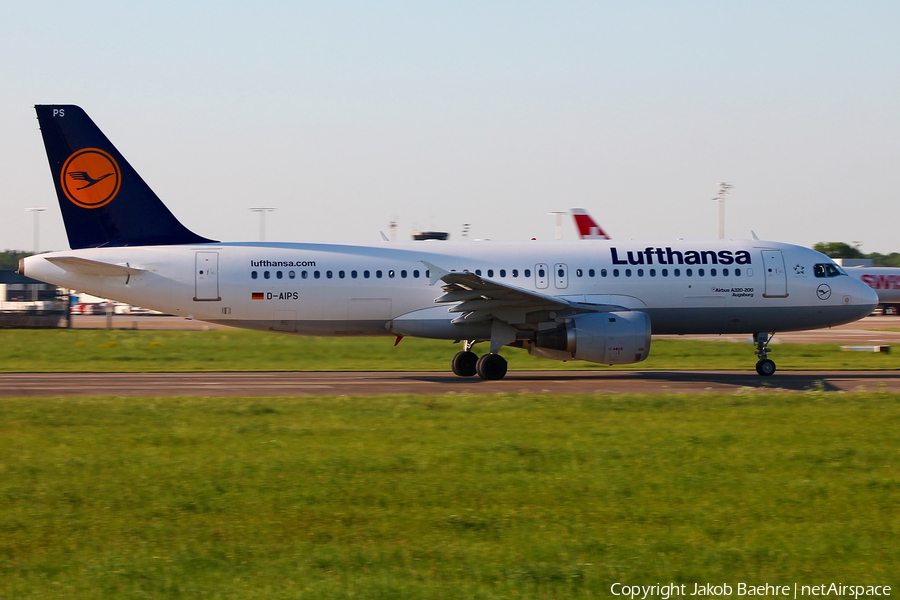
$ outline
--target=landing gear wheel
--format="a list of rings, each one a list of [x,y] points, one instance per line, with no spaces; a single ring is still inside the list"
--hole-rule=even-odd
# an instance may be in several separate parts
[[[506,360],[498,354],[486,354],[478,359],[476,366],[477,373],[483,380],[500,380],[506,375],[508,366]]]
[[[770,359],[765,359],[759,361],[756,365],[756,370],[759,375],[764,376],[770,376],[774,374],[776,370],[776,366],[774,362]]]
[[[471,377],[477,374],[476,365],[478,361],[478,357],[474,352],[468,351],[461,351],[456,354],[451,361],[451,367],[454,374],[463,377]]]

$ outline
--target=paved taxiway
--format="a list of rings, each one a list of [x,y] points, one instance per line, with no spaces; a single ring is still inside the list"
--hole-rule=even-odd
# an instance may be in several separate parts
[[[750,371],[512,371],[502,381],[484,381],[477,378],[462,378],[441,372],[398,373],[320,372],[290,373],[217,373],[78,373],[0,374],[0,396],[74,396],[97,395],[122,396],[162,396],[185,395],[213,397],[240,396],[297,396],[407,394],[487,394],[512,393],[556,394],[685,393],[732,393],[744,388],[796,391],[823,389],[827,391],[887,391],[900,393],[900,371],[851,371],[839,372],[783,371],[765,379]]]

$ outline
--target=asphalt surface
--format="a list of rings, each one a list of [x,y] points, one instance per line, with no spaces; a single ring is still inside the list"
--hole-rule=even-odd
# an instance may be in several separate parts
[[[686,393],[732,393],[745,389],[764,389],[794,392],[815,389],[830,391],[887,391],[900,393],[900,371],[856,371],[834,372],[791,371],[764,378],[751,371],[529,371],[510,373],[501,381],[484,381],[477,378],[461,378],[444,372],[395,373],[321,372],[291,373],[218,373],[80,373],[0,374],[0,397],[34,396],[165,396],[184,395],[214,397],[241,396],[307,396],[403,394],[480,394],[487,395],[507,393],[561,394]]]

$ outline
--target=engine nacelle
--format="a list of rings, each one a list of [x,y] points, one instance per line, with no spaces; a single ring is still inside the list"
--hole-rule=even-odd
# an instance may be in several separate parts
[[[559,360],[581,360],[604,364],[629,364],[645,360],[649,354],[651,339],[651,329],[649,316],[645,313],[637,311],[623,311],[617,312],[583,314],[567,320],[564,324],[552,329],[537,331],[528,349],[530,355]]]

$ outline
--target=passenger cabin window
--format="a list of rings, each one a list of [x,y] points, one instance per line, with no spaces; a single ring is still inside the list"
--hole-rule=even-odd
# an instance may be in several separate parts
[[[270,272],[268,271],[264,271],[263,275],[265,279],[269,279],[270,277]]]
[[[517,276],[518,278],[518,270],[516,269],[512,269],[512,277],[516,278]]]
[[[595,277],[595,270],[593,269],[589,269],[588,274],[591,278]]]
[[[420,273],[419,270],[413,270],[413,276],[414,278],[418,278],[420,277]]]
[[[500,269],[499,272],[499,274],[501,278],[505,278],[506,276],[506,270],[504,269]]]
[[[363,274],[364,278],[370,278],[370,271],[366,270],[364,270]]]
[[[256,271],[252,271],[251,273],[251,277],[252,279],[256,279],[258,278],[258,274]]]
[[[531,272],[530,269],[525,269],[524,272],[524,276],[527,278],[531,276]]]
[[[494,276],[494,272],[493,269],[488,269],[487,272],[487,276],[492,278]]]
[[[288,273],[288,277],[291,279],[295,279],[296,275],[295,271],[289,271]]]
[[[277,279],[281,279],[283,278],[283,274],[282,271],[277,271],[276,273],[276,277]]]

